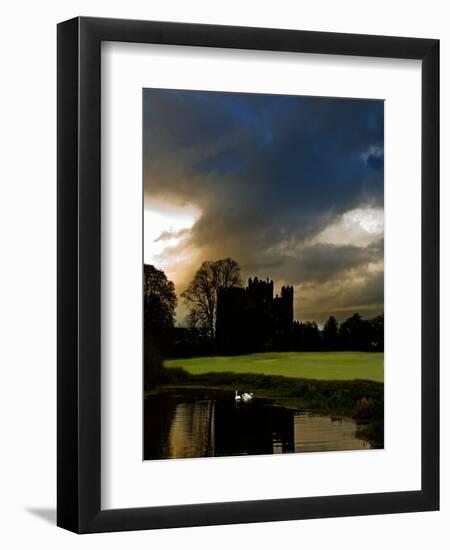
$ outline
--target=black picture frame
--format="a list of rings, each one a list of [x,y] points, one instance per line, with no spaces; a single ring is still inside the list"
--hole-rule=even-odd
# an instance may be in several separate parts
[[[439,40],[209,25],[77,17],[58,25],[58,128],[58,297],[57,506],[57,525],[78,533],[85,533],[315,518],[439,510]],[[146,43],[391,58],[417,59],[422,61],[422,228],[421,419],[421,490],[415,491],[295,498],[105,510],[101,510],[101,417],[100,413],[101,373],[100,363],[101,311],[100,149],[101,103],[100,77],[101,69],[100,53],[102,41]]]

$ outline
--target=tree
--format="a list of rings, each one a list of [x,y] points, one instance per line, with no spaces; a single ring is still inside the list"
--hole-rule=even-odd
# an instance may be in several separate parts
[[[299,322],[295,321],[293,325],[293,331],[294,349],[301,351],[316,351],[320,350],[322,344],[320,331],[317,323],[308,321],[304,322]]]
[[[157,269],[152,265],[144,265],[144,385],[148,390],[163,372],[163,356],[170,346],[170,336],[174,326],[175,312],[177,301],[174,284],[168,280],[164,272]]]
[[[186,289],[181,295],[185,303],[190,309],[188,318],[191,326],[200,330],[206,332],[211,341],[215,342],[215,336],[217,305],[217,298],[221,289],[231,287],[237,287],[242,285],[239,264],[234,260],[230,258],[226,258],[213,261],[207,261],[203,262]]]
[[[155,268],[152,264],[151,265],[144,265],[144,316],[145,330],[150,331],[155,334],[160,334],[166,330],[174,327],[175,311],[177,301],[174,283],[168,280],[164,272]]]
[[[340,348],[348,350],[366,350],[370,349],[370,326],[368,321],[363,319],[357,312],[341,324],[339,330],[339,336]]]
[[[371,349],[378,351],[384,351],[384,314],[382,313],[369,321],[370,329],[370,343]]]
[[[323,340],[323,344],[325,349],[333,350],[337,348],[338,340],[338,323],[334,316],[330,316],[326,322],[323,328],[322,334]]]

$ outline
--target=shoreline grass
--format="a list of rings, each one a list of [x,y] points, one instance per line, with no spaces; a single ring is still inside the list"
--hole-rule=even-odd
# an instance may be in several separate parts
[[[354,416],[358,414],[358,403],[362,400],[371,400],[374,409],[370,411],[370,416],[374,418],[383,416],[384,392],[384,383],[366,380],[334,381],[293,378],[260,374],[210,373],[199,375],[193,375],[180,368],[165,368],[152,387],[146,389],[145,396],[156,392],[183,389],[203,391],[205,399],[208,395],[208,391],[212,392],[219,391],[233,392],[237,389],[241,391],[252,391],[257,398],[278,399],[289,399],[296,407],[308,410],[344,416]]]

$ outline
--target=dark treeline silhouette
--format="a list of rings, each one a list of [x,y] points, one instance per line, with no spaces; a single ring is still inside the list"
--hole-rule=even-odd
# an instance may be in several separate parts
[[[357,312],[343,322],[339,325],[334,316],[330,316],[321,330],[315,322],[293,322],[292,338],[289,342],[289,349],[297,351],[384,351],[384,313],[370,319],[363,319]]]
[[[271,351],[384,351],[384,314],[379,315],[371,319],[364,319],[356,312],[339,325],[335,317],[330,316],[321,330],[316,322],[301,322],[293,320],[294,291],[292,287],[282,287],[280,296],[273,294],[273,281],[249,279],[247,287],[242,287],[239,264],[230,258],[203,262],[181,297],[189,310],[186,327],[175,327],[175,310],[177,302],[174,285],[163,272],[150,265],[144,265],[144,351],[146,365],[151,366],[151,371],[155,373],[162,368],[162,358],[189,357],[212,355],[231,355]]]
[[[170,356],[173,351],[172,335],[174,331],[175,311],[177,300],[174,283],[169,281],[164,272],[151,265],[144,265],[143,281],[144,299],[143,307],[144,321],[144,383],[146,387],[150,384],[149,378],[157,378],[163,369],[162,358]]]

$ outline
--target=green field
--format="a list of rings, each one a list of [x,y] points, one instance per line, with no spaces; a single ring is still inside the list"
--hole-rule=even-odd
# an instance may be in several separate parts
[[[228,372],[240,374],[249,373],[321,380],[352,380],[359,379],[383,382],[384,376],[384,353],[348,352],[270,352],[268,353],[254,354],[238,356],[221,356],[166,360],[165,367],[181,367],[193,375],[209,373]]]

